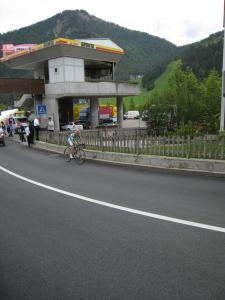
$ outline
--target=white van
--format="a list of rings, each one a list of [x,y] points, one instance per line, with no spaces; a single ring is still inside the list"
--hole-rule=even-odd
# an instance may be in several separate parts
[[[15,126],[15,133],[18,133],[18,130],[22,124],[24,128],[28,127],[29,126],[29,122],[27,117],[25,116],[13,116],[15,117],[11,117],[7,120],[10,122],[11,121]]]
[[[126,112],[124,115],[124,119],[139,119],[140,117],[139,111],[135,110],[133,110]]]

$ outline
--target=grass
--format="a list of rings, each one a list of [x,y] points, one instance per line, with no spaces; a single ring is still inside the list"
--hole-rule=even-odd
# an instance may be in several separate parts
[[[150,95],[150,92],[148,91],[143,91],[145,90],[141,91],[140,95],[136,96],[131,96],[125,97],[123,98],[123,102],[125,106],[125,109],[126,111],[130,109],[131,103],[133,101],[135,105],[135,108],[138,109],[147,101]],[[117,106],[116,105],[116,98],[100,98],[100,103],[101,105],[105,105],[109,104]]]
[[[141,110],[142,105],[147,102],[153,92],[155,91],[159,92],[159,93],[168,88],[168,80],[171,75],[174,71],[176,67],[177,63],[177,61],[173,61],[168,65],[166,70],[155,82],[155,87],[154,89],[150,91],[142,90],[139,96],[132,96],[124,97],[124,101],[125,109],[126,111],[130,109],[131,105],[132,100],[133,101],[135,105],[135,109]],[[105,105],[109,104],[114,105],[116,105],[116,98],[114,97],[112,98],[100,98],[100,104]]]
[[[155,88],[152,90],[155,91],[161,92],[163,91],[167,89],[168,89],[169,85],[168,81],[169,77],[173,74],[176,68],[178,61],[173,61],[168,65],[166,70],[155,82]]]

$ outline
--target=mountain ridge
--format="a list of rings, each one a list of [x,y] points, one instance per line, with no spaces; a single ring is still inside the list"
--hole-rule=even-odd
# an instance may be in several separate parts
[[[202,80],[207,77],[211,70],[216,70],[220,75],[222,70],[223,50],[223,46],[224,32],[220,30],[219,32],[211,34],[206,38],[194,43],[179,47],[178,52],[177,58],[181,59],[184,69],[190,67],[198,78]],[[172,60],[168,59],[155,64],[150,67],[144,75],[143,80],[143,85],[146,89],[150,90],[154,88],[155,82],[165,71],[168,65]]]
[[[210,69],[215,69],[220,72],[222,63],[223,31],[214,33],[203,39],[197,42],[179,47],[165,39],[143,32],[128,29],[112,22],[108,22],[88,13],[86,10],[65,10],[57,14],[46,19],[25,27],[4,33],[0,35],[0,43],[40,43],[48,41],[58,37],[63,37],[72,39],[81,38],[109,38],[125,50],[125,54],[118,66],[116,73],[116,79],[121,80],[125,80],[138,75],[145,75],[143,80],[144,86],[150,89],[154,86],[154,82],[163,72],[171,61],[178,58],[182,59],[184,67],[190,66],[196,75],[201,78],[206,77]],[[33,74],[23,71],[10,69],[0,63],[0,77],[29,77]]]
[[[177,53],[177,46],[166,40],[147,33],[128,29],[111,22],[105,21],[95,16],[90,14],[84,10],[66,10],[47,19],[19,29],[0,34],[0,43],[12,43],[16,44],[23,43],[40,43],[59,37],[72,38],[95,38],[100,37],[109,38],[125,50],[125,54],[118,67],[116,75],[117,79],[129,79],[130,75],[142,75],[146,71],[148,67],[154,63],[159,62],[163,59],[172,59]],[[5,69],[0,66],[0,76],[9,73],[10,77],[14,72]]]

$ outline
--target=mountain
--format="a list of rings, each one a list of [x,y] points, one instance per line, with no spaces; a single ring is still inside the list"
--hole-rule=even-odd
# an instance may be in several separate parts
[[[189,67],[192,69],[196,76],[200,79],[206,78],[208,75],[210,70],[216,70],[220,75],[222,70],[223,50],[223,46],[224,32],[220,31],[198,42],[180,47],[178,47],[177,52],[177,58],[181,59],[184,68]],[[167,67],[171,61],[170,57],[167,59],[156,63],[149,67],[143,78],[143,85],[146,89],[150,90],[154,88],[156,80],[166,71]]]
[[[180,48],[181,52],[181,57],[184,67],[190,66],[198,78],[202,78],[207,77],[210,70],[215,69],[220,75],[222,70],[223,50],[223,45],[224,33],[225,32],[221,31],[211,35],[207,38],[200,41]]]
[[[67,10],[50,18],[27,27],[5,33],[0,35],[0,44],[7,43],[19,44],[20,43],[41,43],[45,41],[51,40],[57,37],[63,37],[71,39],[80,38],[97,38],[101,37],[108,38],[116,43],[125,50],[125,54],[118,67],[116,74],[116,78],[126,80],[130,78],[130,75],[142,75],[154,64],[160,63],[163,60],[171,60],[177,55],[177,46],[164,39],[142,32],[127,29],[110,22],[102,20],[94,16],[83,10]],[[26,76],[26,73],[19,71],[10,70],[1,64],[0,65],[0,77],[9,76],[9,77]]]

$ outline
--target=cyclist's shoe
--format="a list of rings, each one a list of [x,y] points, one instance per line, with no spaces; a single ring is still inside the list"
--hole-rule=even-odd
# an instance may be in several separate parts
[[[71,154],[70,153],[70,158],[73,159],[75,157]]]

